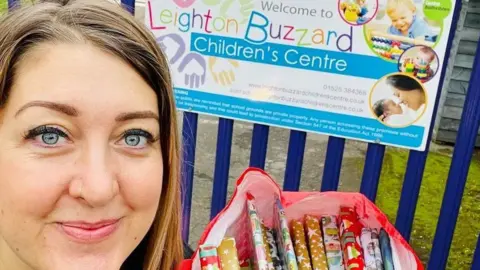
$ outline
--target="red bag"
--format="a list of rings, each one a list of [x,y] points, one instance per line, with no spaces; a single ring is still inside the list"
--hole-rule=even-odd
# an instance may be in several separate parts
[[[268,174],[261,170],[249,167],[240,177],[237,181],[233,196],[227,205],[207,226],[199,242],[199,246],[206,243],[217,246],[225,236],[236,238],[239,260],[249,258],[252,251],[249,243],[248,230],[248,217],[246,209],[246,196],[247,192],[253,195],[256,199],[257,211],[267,226],[273,226],[273,204],[275,196],[280,196],[289,222],[293,219],[302,219],[305,214],[318,215],[339,215],[340,206],[353,207],[364,225],[373,228],[383,228],[390,235],[395,270],[423,270],[424,266],[409,245],[381,211],[373,203],[360,193],[340,192],[283,192],[276,183]],[[182,262],[177,269],[184,270],[200,270],[199,252],[198,247],[193,258]]]

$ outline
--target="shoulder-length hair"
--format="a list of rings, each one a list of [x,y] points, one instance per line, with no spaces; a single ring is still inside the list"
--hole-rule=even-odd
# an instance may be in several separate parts
[[[118,57],[123,60],[136,70],[157,94],[160,117],[160,139],[164,170],[162,192],[157,213],[153,223],[147,234],[136,249],[127,259],[121,269],[142,269],[147,270],[170,269],[181,260],[183,249],[180,231],[180,206],[179,159],[179,145],[177,139],[177,125],[171,78],[169,73],[167,60],[159,48],[151,32],[120,6],[106,1],[96,0],[49,0],[26,7],[18,8],[0,19],[0,109],[7,101],[11,87],[14,82],[17,62],[34,47],[42,43],[83,43],[90,44]]]

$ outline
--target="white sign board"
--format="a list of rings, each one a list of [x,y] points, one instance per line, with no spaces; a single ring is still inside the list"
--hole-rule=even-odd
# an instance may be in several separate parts
[[[147,2],[145,21],[168,57],[174,79],[174,88],[177,107],[183,110],[258,123],[419,150],[424,150],[430,126],[449,34],[455,4],[447,0],[215,0],[152,0]]]

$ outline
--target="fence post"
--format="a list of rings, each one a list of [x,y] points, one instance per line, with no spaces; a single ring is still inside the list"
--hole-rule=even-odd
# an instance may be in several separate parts
[[[472,266],[472,270],[480,269],[480,233],[479,235],[476,248],[473,259]]]
[[[133,15],[135,15],[135,4],[136,0],[121,0],[121,3],[123,7]]]
[[[254,167],[259,168],[263,170],[265,166],[268,142],[269,132],[269,126],[265,125],[258,124],[254,124],[252,136],[250,159],[250,167]]]
[[[226,203],[229,174],[232,142],[234,121],[230,119],[220,118],[219,123],[217,139],[216,157],[214,173],[210,218],[212,219],[225,207]]]
[[[20,4],[19,0],[8,0],[8,9],[11,10],[15,8],[16,6]]]
[[[360,192],[373,202],[375,202],[376,197],[378,188],[379,180],[382,168],[385,150],[385,146],[371,143],[369,143],[365,160],[364,169],[360,188]]]
[[[478,44],[472,71],[460,124],[459,128],[451,165],[447,181],[438,223],[432,247],[432,252],[430,257],[428,269],[445,269],[457,219],[472,156],[479,128],[480,120],[480,90],[480,44]]]
[[[330,136],[328,142],[324,167],[322,180],[321,187],[321,191],[336,191],[338,188],[341,170],[345,144],[345,139]]]
[[[306,132],[301,131],[291,130],[287,158],[283,189],[286,191],[299,191],[302,170],[304,154],[306,142]]]
[[[196,144],[198,121],[198,114],[189,112],[184,112],[182,132],[182,156],[183,158],[181,162],[182,174],[181,176],[182,182],[182,237],[184,242],[188,242],[189,239],[191,211],[193,188],[194,169]]]

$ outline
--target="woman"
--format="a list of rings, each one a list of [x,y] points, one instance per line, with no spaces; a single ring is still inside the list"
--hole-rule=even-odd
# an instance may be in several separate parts
[[[400,102],[406,106],[409,109],[408,112],[411,117],[416,120],[422,115],[425,109],[426,97],[425,91],[420,82],[412,77],[400,74],[395,74],[390,76],[386,80],[387,84],[393,88],[394,95],[399,98]]]
[[[172,269],[182,256],[182,245],[180,233],[180,190],[178,173],[179,153],[177,139],[177,129],[171,79],[165,59],[151,34],[119,6],[98,0],[86,1],[58,1],[40,3],[8,14],[0,22],[0,140],[0,269],[65,270]]]

